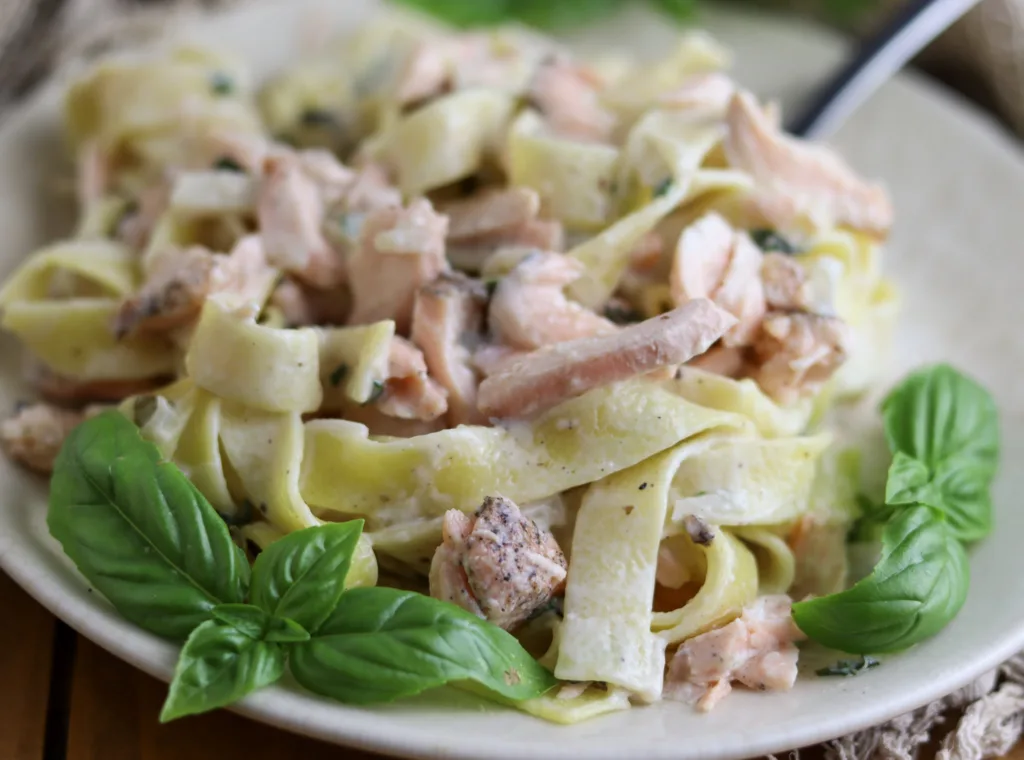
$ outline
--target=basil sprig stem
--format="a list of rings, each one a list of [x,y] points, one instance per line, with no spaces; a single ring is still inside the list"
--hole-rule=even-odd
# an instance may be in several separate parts
[[[474,682],[491,694],[515,701],[538,697],[555,684],[553,675],[537,663],[510,634],[454,605],[422,595],[385,588],[346,589],[345,583],[364,522],[327,523],[292,533],[266,547],[250,569],[241,550],[231,540],[227,527],[203,496],[173,464],[163,461],[156,447],[141,438],[138,428],[117,412],[107,412],[83,423],[69,436],[55,464],[48,517],[50,531],[89,582],[125,617],[157,635],[185,641],[161,715],[161,722],[226,706],[281,678],[289,664],[297,680],[309,690],[351,704],[383,703],[452,682]]]
[[[885,505],[872,508],[867,518],[883,523],[881,556],[873,572],[848,590],[793,605],[793,620],[812,639],[833,648],[856,654],[882,653],[903,650],[938,632],[957,615],[967,596],[970,573],[964,543],[982,538],[991,530],[991,500],[989,489],[998,465],[999,435],[997,412],[993,399],[981,386],[948,365],[936,365],[914,372],[890,393],[882,404],[883,425],[893,459],[887,478]]]

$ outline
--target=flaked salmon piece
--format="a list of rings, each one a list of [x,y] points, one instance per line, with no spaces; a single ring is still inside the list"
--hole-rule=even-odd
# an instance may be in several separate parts
[[[447,394],[444,388],[430,378],[423,353],[408,340],[395,335],[390,344],[388,376],[383,392],[375,405],[384,414],[396,418],[428,421],[436,419],[447,412]]]
[[[191,322],[197,317],[210,290],[212,274],[216,264],[215,255],[202,246],[193,246],[183,250],[168,249],[155,259],[148,277],[139,290],[123,301],[114,321],[113,332],[119,338],[138,332],[164,332]]]
[[[445,238],[447,230],[447,217],[436,213],[428,200],[414,199],[406,208],[396,207],[379,209],[370,213],[362,226],[357,247],[348,263],[353,305],[349,324],[365,324],[387,319],[394,319],[398,333],[408,334],[416,295],[420,288],[436,279],[447,267],[445,256]]]
[[[850,335],[848,326],[839,318],[807,313],[776,313],[768,313],[763,323],[761,332],[753,347],[756,363],[750,375],[766,393],[782,404],[788,404],[818,391],[847,358]]]
[[[455,510],[446,511],[443,523],[443,541],[432,558],[429,579],[431,596],[454,603],[480,617],[507,630],[516,628],[563,591],[567,572],[567,562],[554,537],[523,514],[514,502],[499,496],[487,496],[474,516]]]
[[[706,352],[688,362],[686,366],[695,368],[732,378],[738,378],[742,373],[746,364],[746,353],[747,349],[738,347],[729,347],[720,343],[713,346]]]
[[[77,159],[76,192],[78,203],[84,208],[105,195],[111,183],[112,166],[109,155],[102,148],[97,140],[92,140],[79,147]]]
[[[473,354],[471,360],[472,365],[485,377],[501,372],[505,367],[510,366],[512,362],[529,354],[529,352],[502,345],[486,345],[478,348]]]
[[[735,85],[728,76],[719,72],[711,72],[692,76],[683,82],[678,88],[661,94],[657,101],[661,107],[674,110],[696,111],[702,114],[715,115],[724,114],[736,90]]]
[[[452,59],[457,50],[450,40],[434,39],[423,41],[416,45],[407,57],[398,76],[394,96],[397,103],[403,106],[422,103],[446,92],[451,89],[451,79]]]
[[[707,299],[696,299],[670,312],[621,329],[610,335],[579,339],[549,346],[525,355],[484,380],[478,391],[478,405],[483,413],[492,418],[510,418],[527,417],[592,389],[673,365],[679,365],[704,352],[736,322],[733,316]]]
[[[788,690],[795,684],[799,652],[794,643],[805,638],[791,619],[791,599],[786,594],[760,597],[744,608],[740,617],[726,625],[688,640],[680,646],[670,662],[663,696],[693,703],[702,711],[709,711],[731,691],[731,683],[735,681],[755,690]]]
[[[448,249],[448,258],[452,265],[465,271],[480,272],[485,266],[487,260],[505,250],[511,249],[559,252],[565,249],[565,235],[563,225],[558,221],[535,218],[527,221],[515,229],[502,234],[460,242],[450,242]]]
[[[298,327],[318,325],[340,326],[345,324],[351,305],[350,295],[345,288],[322,290],[306,287],[295,281],[286,279],[275,288],[269,300],[269,305],[278,309],[289,327]]]
[[[420,289],[416,297],[412,319],[411,340],[422,352],[430,375],[448,392],[449,423],[453,425],[481,423],[483,419],[476,407],[478,376],[471,363],[471,349],[481,342],[484,316],[487,298],[486,290],[480,282],[457,273],[442,273],[436,280]]]
[[[341,203],[343,210],[347,212],[368,212],[390,207],[400,207],[402,203],[401,191],[391,184],[384,168],[372,162],[366,162],[357,169],[351,184]]]
[[[865,182],[833,151],[823,146],[804,143],[785,135],[748,93],[738,93],[732,98],[727,111],[727,134],[724,145],[730,164],[751,174],[756,184],[755,203],[760,211],[775,227],[788,230],[804,228],[807,222],[815,229],[843,226],[883,237],[892,225],[892,206],[883,186]]]
[[[55,460],[66,438],[75,427],[83,421],[109,408],[105,406],[92,406],[83,411],[70,410],[45,404],[32,404],[19,409],[14,416],[0,423],[0,447],[15,461],[39,473],[48,474],[52,472]]]
[[[146,245],[156,225],[169,206],[173,184],[165,178],[147,186],[140,192],[133,208],[119,221],[115,237],[135,249],[140,250]]]
[[[792,256],[780,253],[769,253],[764,256],[761,272],[761,276],[768,308],[775,311],[811,311],[813,302],[810,283],[805,270]]]
[[[248,235],[238,240],[229,255],[214,254],[199,245],[184,250],[168,249],[155,259],[149,275],[139,290],[122,302],[113,327],[115,335],[120,338],[135,332],[167,332],[191,323],[198,315],[207,296],[217,294],[230,294],[239,301],[261,306],[279,272],[267,262],[261,239],[258,235]]]
[[[484,238],[502,237],[512,234],[535,218],[541,209],[539,195],[531,188],[512,187],[500,189],[486,189],[468,198],[446,204],[439,210],[449,216],[448,241],[455,243],[472,241]]]
[[[276,153],[265,160],[257,200],[257,218],[268,260],[275,266],[313,286],[327,289],[339,285],[344,279],[343,262],[326,239],[322,230],[325,212],[325,204],[320,186],[305,170],[298,157],[285,153]]]
[[[527,93],[528,102],[544,117],[547,123],[556,133],[569,138],[593,141],[607,141],[611,137],[616,121],[614,115],[602,107],[599,100],[600,80],[584,68],[563,56],[554,55],[548,57],[541,62],[528,86]]]
[[[741,346],[751,344],[766,310],[764,293],[760,275],[762,253],[746,234],[735,230],[718,213],[710,212],[685,229],[680,237],[673,257],[669,283],[673,301],[678,306],[696,298],[707,298],[734,315],[738,321],[722,340],[726,346]]]
[[[92,403],[117,403],[128,397],[155,390],[168,382],[169,377],[159,377],[124,379],[79,380],[58,373],[38,361],[33,361],[27,366],[26,379],[40,394],[45,400],[63,406],[80,406]]]
[[[652,272],[661,262],[665,249],[664,242],[660,234],[654,231],[649,231],[642,236],[629,252],[629,267],[632,271],[644,274]]]
[[[322,201],[325,206],[329,206],[339,201],[349,193],[357,178],[356,172],[345,166],[329,151],[325,149],[306,149],[297,152],[296,156],[301,169],[317,186]]]
[[[527,256],[506,276],[499,281],[489,307],[488,324],[497,341],[518,349],[530,350],[579,338],[612,334],[620,329],[614,323],[566,297],[563,291],[564,287],[584,274],[584,266],[578,261],[562,254],[547,252],[537,252]]]

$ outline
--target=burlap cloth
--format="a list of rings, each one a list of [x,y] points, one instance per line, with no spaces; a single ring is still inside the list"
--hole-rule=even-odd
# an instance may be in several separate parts
[[[940,760],[977,760],[1004,755],[1019,741],[1024,723],[1024,652],[960,691],[885,724],[811,748],[792,751],[793,760],[801,753],[830,760],[912,760],[924,748]],[[153,32],[176,15],[246,1],[242,0],[0,0],[0,111],[60,63],[96,54],[117,41],[110,30]],[[985,0],[919,58],[916,63],[1000,116],[1008,126],[1024,137],[1024,0]],[[854,31],[863,32],[884,21],[899,0],[882,0],[872,14],[859,20]],[[778,0],[778,3],[814,11],[814,0]]]

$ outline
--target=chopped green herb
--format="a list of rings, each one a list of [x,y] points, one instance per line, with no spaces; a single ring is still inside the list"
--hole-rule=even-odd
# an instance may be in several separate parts
[[[500,282],[500,278],[496,278],[489,280],[485,281],[484,284],[486,291],[486,296],[488,300],[492,299]]]
[[[216,72],[210,76],[210,87],[214,94],[221,96],[227,96],[233,94],[235,90],[235,84],[232,78],[223,72]]]
[[[386,386],[384,382],[375,380],[373,383],[373,388],[369,397],[365,403],[368,405],[374,403],[379,400],[384,393]]]
[[[332,127],[337,125],[337,120],[335,114],[327,110],[316,108],[309,108],[304,111],[301,116],[301,122],[304,127]]]
[[[243,173],[246,171],[244,169],[239,163],[229,156],[222,156],[214,162],[213,167],[215,170],[224,171],[229,171]]]
[[[666,178],[655,187],[653,192],[655,197],[660,197],[666,194],[671,189],[673,182],[672,178]]]
[[[643,321],[643,315],[629,306],[613,303],[606,306],[604,310],[604,317],[616,324],[623,325],[635,323]]]
[[[349,369],[348,365],[344,363],[340,363],[330,374],[329,379],[332,387],[338,387],[346,375]]]
[[[832,665],[816,670],[816,674],[820,676],[842,676],[846,677],[855,676],[865,671],[878,666],[881,664],[877,659],[869,656],[863,656],[858,660],[841,660]]]
[[[776,231],[769,229],[756,229],[749,232],[755,243],[765,252],[778,252],[791,255],[801,252],[801,249]]]

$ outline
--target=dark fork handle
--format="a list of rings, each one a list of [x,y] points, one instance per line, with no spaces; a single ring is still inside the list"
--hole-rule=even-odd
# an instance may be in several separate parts
[[[827,137],[865,100],[880,86],[902,68],[904,64],[976,4],[980,0],[913,0],[895,19],[861,44],[852,59],[846,64],[817,91],[787,125],[787,130],[796,135],[812,139]]]

